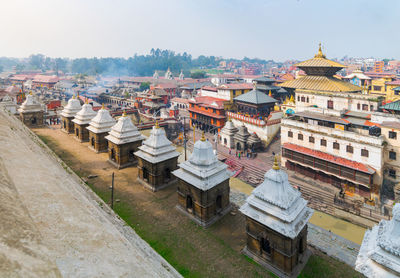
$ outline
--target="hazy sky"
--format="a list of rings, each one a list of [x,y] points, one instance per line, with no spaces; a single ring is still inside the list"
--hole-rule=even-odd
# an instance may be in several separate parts
[[[151,48],[171,49],[177,52],[188,52],[194,56],[207,55],[241,58],[245,56],[281,61],[288,59],[306,59],[315,54],[318,43],[321,41],[328,58],[348,56],[361,57],[400,58],[400,0],[215,0],[46,0],[1,0],[0,7],[2,13],[0,17],[0,56],[25,57],[33,53],[40,53],[53,57],[127,57],[137,53],[141,54],[148,53]]]

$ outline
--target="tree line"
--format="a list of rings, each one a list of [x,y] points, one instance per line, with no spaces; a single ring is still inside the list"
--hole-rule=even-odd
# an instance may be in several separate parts
[[[125,75],[142,76],[151,76],[157,70],[164,72],[169,68],[176,77],[182,70],[187,78],[193,69],[204,69],[217,67],[221,58],[213,56],[206,56],[202,55],[196,58],[187,53],[176,53],[170,50],[151,49],[150,53],[145,55],[140,55],[136,54],[128,58],[78,58],[74,59],[66,58],[54,58],[48,57],[42,54],[33,54],[26,58],[21,59],[17,58],[0,57],[0,71],[10,70],[14,69],[18,72],[29,70],[38,70],[43,72],[50,71],[57,71],[67,72],[75,74],[82,74],[95,75],[99,74],[117,76]]]

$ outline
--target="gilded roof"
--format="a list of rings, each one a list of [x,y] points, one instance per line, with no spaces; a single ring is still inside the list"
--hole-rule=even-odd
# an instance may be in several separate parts
[[[302,77],[282,83],[280,86],[286,88],[300,89],[320,91],[337,92],[357,92],[363,89],[360,87],[336,78],[331,76],[319,76],[307,75]]]
[[[331,67],[339,68],[343,68],[347,67],[337,62],[324,58],[313,58],[296,64],[293,66],[300,67]]]
[[[299,67],[328,67],[343,68],[347,66],[345,66],[341,64],[325,58],[327,57],[322,53],[321,44],[319,44],[319,49],[317,54],[311,59],[295,64],[294,66]]]

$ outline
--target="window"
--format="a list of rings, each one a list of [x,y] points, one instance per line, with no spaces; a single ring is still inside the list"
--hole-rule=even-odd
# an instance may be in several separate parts
[[[327,146],[327,141],[325,139],[321,139],[320,143],[322,147],[323,146]]]
[[[362,149],[361,152],[361,156],[365,157],[369,157],[369,151],[365,149]]]
[[[374,111],[374,106],[372,105],[370,105],[370,111]]]
[[[301,102],[305,102],[305,97],[303,95],[301,98]]]
[[[360,103],[357,103],[357,110],[360,110],[361,108],[361,107]]]
[[[315,141],[315,138],[311,136],[309,138],[309,142],[312,143],[316,142]]]
[[[293,132],[292,131],[288,131],[288,137],[293,138]]]
[[[333,149],[339,150],[340,148],[340,144],[336,142],[334,142],[333,145]]]
[[[389,176],[393,178],[396,178],[396,171],[392,169],[389,169]]]
[[[303,140],[303,134],[300,134],[299,132],[298,136],[298,140]]]
[[[332,100],[328,100],[327,103],[327,108],[329,109],[333,109],[334,108],[333,101]]]
[[[353,146],[349,145],[346,146],[346,151],[349,153],[353,153],[354,151],[354,150]]]
[[[379,86],[373,86],[373,90],[376,91],[381,91],[381,88],[383,87]]]
[[[391,131],[389,131],[388,135],[390,139],[396,139],[397,137],[397,132]]]
[[[309,103],[309,97],[307,97],[306,100],[307,103]]]
[[[389,151],[389,159],[394,160],[396,160],[396,152],[392,151]]]
[[[367,104],[363,104],[362,107],[363,112],[364,111],[368,111],[368,105]]]
[[[297,100],[300,101],[300,96],[299,97],[298,95]]]

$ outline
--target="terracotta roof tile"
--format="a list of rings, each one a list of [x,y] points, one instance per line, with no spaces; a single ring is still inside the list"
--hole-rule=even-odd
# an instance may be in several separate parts
[[[330,154],[300,146],[290,143],[284,143],[282,147],[293,151],[311,156],[320,159],[331,162],[335,164],[347,167],[356,170],[370,174],[371,174],[375,173],[375,169],[365,164],[347,159],[336,156]]]

